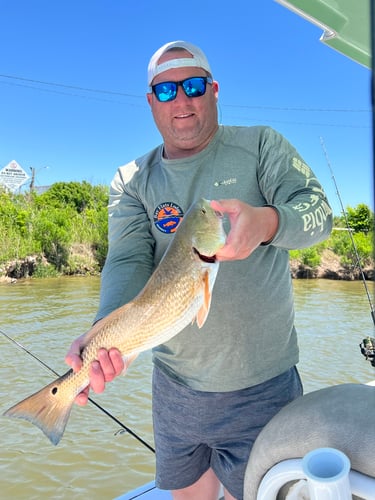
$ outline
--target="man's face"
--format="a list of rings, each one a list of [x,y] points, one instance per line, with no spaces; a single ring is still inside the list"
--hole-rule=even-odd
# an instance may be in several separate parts
[[[216,105],[218,94],[218,85],[215,81],[211,84],[207,84],[206,91],[203,96],[193,98],[186,96],[181,86],[178,87],[176,99],[168,102],[159,102],[153,92],[146,95],[152,111],[155,122],[164,140],[164,153],[169,159],[186,157],[199,152],[206,147],[216,132],[218,125],[217,109]],[[207,76],[206,72],[201,68],[183,67],[170,69],[161,73],[154,78],[152,85],[163,82],[171,81],[178,82],[190,77]],[[190,53],[182,49],[166,52],[157,63],[161,64],[171,59],[191,57]]]

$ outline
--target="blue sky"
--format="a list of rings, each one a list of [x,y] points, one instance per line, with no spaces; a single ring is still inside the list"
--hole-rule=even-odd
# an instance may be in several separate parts
[[[320,43],[321,30],[271,0],[243,0],[231,2],[173,2],[113,0],[2,0],[0,7],[0,169],[15,159],[29,174],[31,166],[36,169],[36,185],[46,185],[59,181],[86,181],[96,184],[109,184],[118,166],[138,157],[161,142],[146,101],[146,70],[149,58],[158,47],[170,40],[185,39],[198,45],[207,53],[214,75],[220,84],[219,107],[220,123],[235,125],[269,125],[280,131],[293,143],[321,180],[336,214],[340,215],[340,205],[320,140],[322,136],[344,206],[365,203],[372,207],[370,71]]]

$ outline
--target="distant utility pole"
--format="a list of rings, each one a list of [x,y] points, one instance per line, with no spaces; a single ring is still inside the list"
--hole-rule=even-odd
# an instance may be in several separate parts
[[[44,166],[37,170],[33,167],[29,167],[31,171],[31,179],[29,188],[31,193],[35,188],[35,180],[37,172],[38,172],[43,169],[47,169],[50,167],[48,166]]]
[[[31,173],[30,190],[31,193],[34,188],[35,182],[35,169],[34,167],[30,167]]]

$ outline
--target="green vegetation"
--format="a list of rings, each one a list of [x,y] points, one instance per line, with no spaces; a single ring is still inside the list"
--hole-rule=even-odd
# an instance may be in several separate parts
[[[108,188],[104,186],[94,186],[86,182],[59,182],[51,186],[49,190],[42,194],[34,192],[15,195],[0,189],[0,275],[19,277],[31,275],[40,277],[64,274],[95,274],[100,272],[104,264],[107,248],[107,218]],[[334,256],[338,265],[349,272],[357,267],[357,258],[352,240],[353,237],[362,268],[373,268],[373,237],[374,215],[365,204],[360,204],[356,208],[348,207],[346,216],[335,217],[333,232],[329,239],[315,246],[306,249],[290,251],[291,260],[300,266],[316,270],[322,263],[327,255]]]
[[[86,182],[61,182],[52,185],[48,191],[39,195],[34,192],[16,195],[0,190],[0,265],[5,275],[9,264],[13,268],[22,265],[22,261],[29,256],[34,256],[35,262],[32,274],[38,276],[62,274],[96,273],[101,271],[107,251],[107,219],[108,187],[93,186]]]
[[[352,272],[359,269],[358,262],[362,269],[373,268],[374,215],[366,204],[360,204],[355,208],[347,207],[346,214],[339,217],[334,217],[334,227],[330,237],[325,241],[315,246],[306,249],[289,251],[291,258],[312,269],[316,268],[321,264],[323,256],[329,251],[336,256],[339,264],[343,269]]]

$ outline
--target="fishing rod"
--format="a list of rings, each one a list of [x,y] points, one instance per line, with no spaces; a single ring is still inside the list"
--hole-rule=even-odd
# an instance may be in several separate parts
[[[327,152],[323,138],[320,137],[321,146],[333,181],[344,219],[347,230],[349,234],[356,261],[366,293],[370,308],[371,315],[374,326],[375,326],[375,311],[362,266],[360,260],[360,258],[356,244],[354,239],[353,232],[350,226],[348,219],[338,187],[330,161]],[[366,358],[371,360],[371,364],[375,367],[375,339],[368,337],[360,344],[361,352]]]
[[[107,410],[96,402],[96,401],[89,397],[88,400],[92,404],[115,422],[122,428],[122,432],[125,431],[136,439],[147,448],[155,454],[155,449],[151,445],[145,441],[133,431],[123,423]],[[19,342],[14,339],[6,333],[0,328],[0,333],[12,344],[30,356],[50,372],[59,377],[59,373],[53,369],[37,356],[25,347]],[[116,436],[118,433],[116,431]]]

